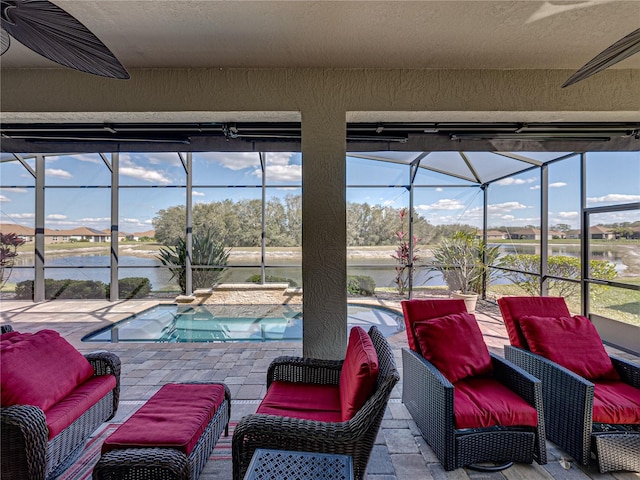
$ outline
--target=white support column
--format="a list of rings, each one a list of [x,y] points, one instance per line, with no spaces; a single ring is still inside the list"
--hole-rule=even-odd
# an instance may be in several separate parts
[[[345,112],[337,108],[333,109],[328,108],[313,108],[302,113],[302,232],[303,336],[303,356],[331,359],[344,359],[347,337],[346,250],[346,129]]]

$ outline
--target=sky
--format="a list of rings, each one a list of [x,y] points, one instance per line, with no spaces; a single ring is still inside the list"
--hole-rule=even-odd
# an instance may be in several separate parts
[[[70,229],[82,226],[103,230],[110,226],[110,154],[106,154],[107,164],[98,153],[67,156],[46,156],[45,165],[45,208],[45,227],[55,229]],[[184,167],[177,153],[121,153],[119,157],[120,211],[120,232],[136,233],[152,229],[152,219],[160,210],[185,203],[186,176]],[[459,173],[461,179],[420,168],[415,178],[414,207],[433,225],[459,223],[481,226],[483,196],[476,183],[465,180],[470,174],[463,159],[455,152],[432,152],[421,162],[436,170],[446,169]],[[262,172],[259,153],[218,153],[193,153],[193,203],[225,200],[261,199]],[[640,202],[640,152],[588,153],[586,198],[588,207],[625,203]],[[408,166],[353,157],[347,157],[347,201],[400,208],[409,206],[408,182],[410,174]],[[540,170],[536,168],[492,183],[488,188],[489,227],[539,225],[540,185]],[[34,176],[17,161],[0,163],[0,222],[34,226]],[[580,157],[576,156],[549,165],[549,225],[566,224],[573,228],[579,227]],[[300,153],[266,153],[264,157],[266,169],[267,198],[301,194],[302,157]],[[470,152],[468,157],[482,179],[495,177],[504,167],[521,163],[512,159],[485,152]],[[596,216],[603,223],[640,220],[640,211]],[[563,153],[519,153],[517,154],[547,161]],[[415,158],[417,152],[393,152],[392,158],[405,160]],[[30,159],[26,162],[35,170],[35,161]],[[370,156],[380,156],[381,152],[370,152]]]

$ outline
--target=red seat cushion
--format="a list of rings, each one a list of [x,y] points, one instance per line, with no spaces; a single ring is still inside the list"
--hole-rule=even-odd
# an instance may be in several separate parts
[[[463,299],[413,299],[411,300],[404,300],[401,302],[408,340],[408,344],[410,349],[422,355],[419,345],[415,336],[414,323],[436,318],[443,317],[451,314],[467,312],[466,306]]]
[[[64,430],[101,399],[116,387],[116,379],[114,375],[103,375],[92,377],[75,389],[66,397],[57,403],[45,412],[47,426],[49,430],[49,439],[51,439]]]
[[[454,384],[454,407],[455,425],[456,429],[473,428],[483,428],[495,426],[519,426],[536,427],[538,421],[536,409],[515,393],[492,377],[477,377],[462,380]]]
[[[224,400],[224,386],[220,384],[166,384],[148,401],[103,442],[102,452],[123,448],[166,447],[175,449],[189,455],[209,423]]]
[[[523,349],[529,349],[526,340],[520,328],[519,321],[522,316],[531,315],[536,315],[550,317],[571,316],[565,301],[563,297],[536,297],[523,296],[519,297],[502,297],[497,300],[507,331],[511,345]]]
[[[339,387],[335,385],[310,384],[275,381],[270,386],[265,396],[257,410],[257,413],[329,422],[341,422],[341,415],[340,396]]]
[[[17,404],[37,406],[45,411],[67,396],[79,385],[94,375],[94,369],[84,356],[56,332],[51,330],[42,330],[33,334],[22,334],[11,336],[7,340],[3,340],[0,350],[0,361],[1,403],[3,407]]]
[[[598,423],[619,424],[633,424],[640,425],[640,389],[634,387],[620,381],[596,381],[594,390],[593,421]]]
[[[468,377],[492,374],[492,365],[490,355],[474,315],[467,313],[459,313],[435,319],[414,323],[417,340],[424,357],[436,367],[450,382],[454,383]]]
[[[585,317],[581,316],[552,318],[548,317],[523,316],[520,320],[522,331],[532,352],[540,355],[556,363],[589,380],[602,379],[620,379],[605,349],[601,339],[593,323]]]
[[[378,374],[378,356],[372,341],[368,334],[360,327],[356,326],[351,329],[344,361],[341,372],[339,389],[342,420],[346,421],[352,418],[372,395],[375,390]]]

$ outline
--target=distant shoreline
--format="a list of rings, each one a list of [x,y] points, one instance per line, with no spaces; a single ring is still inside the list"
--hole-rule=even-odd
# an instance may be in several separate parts
[[[607,245],[598,244],[598,247],[607,247],[618,252],[622,262],[626,267],[625,276],[633,277],[640,276],[640,249],[634,245],[625,244]],[[389,260],[389,263],[394,263],[390,256],[397,250],[394,245],[383,247],[347,247],[348,259]],[[58,257],[65,256],[100,254],[109,255],[109,246],[105,245],[72,248],[45,250],[47,255]],[[144,248],[144,245],[130,244],[124,244],[119,247],[119,255],[146,258],[153,258],[157,256],[160,246],[156,243],[157,248]],[[229,257],[236,260],[259,261],[262,252],[258,246],[250,248],[232,248]],[[288,250],[282,247],[266,248],[269,258],[274,259],[284,259],[301,260],[302,254],[299,247]],[[429,258],[431,251],[430,246],[419,247],[421,258]],[[539,246],[534,243],[518,243],[517,246]],[[580,244],[573,244],[563,243],[562,246],[578,248]],[[25,257],[34,253],[21,251],[18,256]]]

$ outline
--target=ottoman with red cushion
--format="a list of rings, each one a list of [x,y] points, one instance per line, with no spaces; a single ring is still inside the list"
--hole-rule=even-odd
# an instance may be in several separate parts
[[[227,436],[230,413],[230,392],[224,383],[177,383],[165,385],[136,412],[106,439],[102,447],[102,454],[93,471],[93,480],[120,480],[150,478],[161,480],[194,480],[198,478],[223,430]]]

